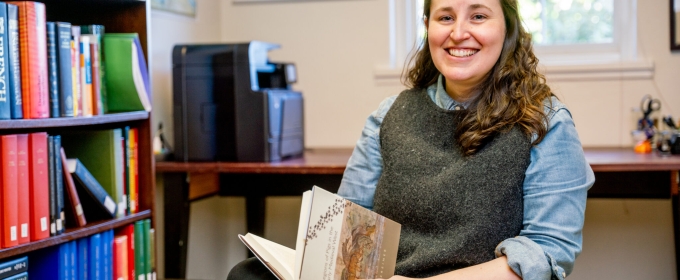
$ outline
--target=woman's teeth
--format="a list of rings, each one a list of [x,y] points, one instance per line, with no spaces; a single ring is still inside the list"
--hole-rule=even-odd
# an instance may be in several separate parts
[[[451,56],[458,57],[468,57],[473,55],[478,52],[478,50],[462,49],[449,49],[449,53]]]

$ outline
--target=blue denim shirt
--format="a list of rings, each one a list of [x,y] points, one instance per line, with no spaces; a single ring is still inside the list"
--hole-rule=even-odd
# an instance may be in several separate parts
[[[507,255],[508,264],[522,279],[564,279],[572,270],[576,256],[582,251],[582,231],[586,203],[587,191],[594,183],[594,175],[584,156],[582,147],[569,111],[560,101],[553,97],[551,102],[546,102],[545,108],[549,121],[548,132],[541,143],[532,147],[530,158],[531,162],[526,172],[523,188],[524,209],[523,228],[517,237],[504,240],[495,249],[496,256]],[[379,136],[381,123],[397,96],[393,96],[384,100],[376,111],[369,116],[364,128],[346,168],[338,194],[366,208],[372,209],[375,189],[382,172],[382,161]],[[427,93],[439,107],[450,110],[460,109],[466,105],[455,102],[446,92],[440,75],[439,81],[427,89]]]

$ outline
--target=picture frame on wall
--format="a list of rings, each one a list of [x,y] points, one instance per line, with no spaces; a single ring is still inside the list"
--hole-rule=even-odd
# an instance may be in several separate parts
[[[151,0],[151,8],[157,10],[183,15],[191,17],[196,17],[196,0]]]
[[[670,40],[671,50],[680,50],[680,0],[670,0]]]

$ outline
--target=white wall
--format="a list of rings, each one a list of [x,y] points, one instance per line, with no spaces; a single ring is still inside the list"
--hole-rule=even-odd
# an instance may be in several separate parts
[[[170,45],[177,41],[194,42],[216,41],[235,42],[258,40],[279,43],[283,48],[270,53],[271,61],[296,62],[300,81],[294,87],[305,95],[305,133],[306,147],[352,147],[358,137],[366,117],[385,97],[399,93],[403,86],[378,84],[372,74],[376,66],[388,64],[388,0],[300,1],[296,2],[235,4],[230,0],[198,0],[199,13],[195,20],[154,13],[152,19],[152,48],[154,96],[154,120],[164,122],[168,136],[172,138]],[[604,80],[550,82],[552,88],[570,108],[584,146],[631,146],[630,132],[634,127],[638,113],[632,112],[643,94],[650,94],[662,100],[663,113],[680,117],[680,55],[669,52],[669,23],[668,0],[638,0],[638,47],[641,57],[652,60],[655,66],[652,79],[611,78]],[[584,234],[584,252],[578,259],[575,271],[570,279],[675,279],[675,261],[670,200],[613,200],[593,199],[588,201]],[[246,251],[235,236],[245,231],[244,201],[240,198],[222,198],[214,197],[192,204],[187,279],[224,279],[229,268],[245,257]],[[266,237],[292,247],[299,208],[299,198],[270,198],[267,205]],[[158,246],[163,247],[161,235]],[[157,219],[162,222],[162,211]]]

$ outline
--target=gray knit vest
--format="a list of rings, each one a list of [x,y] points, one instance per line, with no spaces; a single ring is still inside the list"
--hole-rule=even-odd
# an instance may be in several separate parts
[[[383,160],[383,171],[378,183],[374,198],[374,211],[402,224],[396,269],[396,274],[411,277],[427,277],[489,261],[494,258],[494,249],[502,240],[519,235],[523,223],[523,184],[525,173],[530,161],[530,140],[516,128],[499,133],[474,155],[465,158],[460,151],[460,147],[454,139],[455,127],[464,111],[448,111],[437,106],[424,90],[406,90],[399,95],[386,115],[380,127],[381,152]]]

